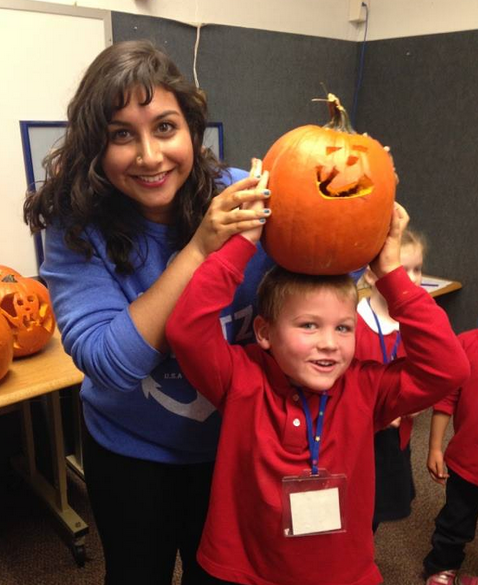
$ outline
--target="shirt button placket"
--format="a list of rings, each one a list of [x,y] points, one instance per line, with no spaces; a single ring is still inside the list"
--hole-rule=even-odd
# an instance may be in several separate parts
[[[293,453],[301,453],[306,445],[307,439],[303,424],[304,420],[300,397],[297,391],[292,390],[285,401],[284,404],[286,411],[286,418],[283,430],[282,443],[285,449]]]

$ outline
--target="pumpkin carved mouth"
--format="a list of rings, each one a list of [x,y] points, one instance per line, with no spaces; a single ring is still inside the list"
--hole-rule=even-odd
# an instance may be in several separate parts
[[[346,198],[361,197],[367,195],[373,191],[373,183],[369,177],[364,175],[356,181],[347,181],[342,172],[335,167],[329,170],[324,166],[319,166],[317,169],[317,184],[320,194],[327,199]]]

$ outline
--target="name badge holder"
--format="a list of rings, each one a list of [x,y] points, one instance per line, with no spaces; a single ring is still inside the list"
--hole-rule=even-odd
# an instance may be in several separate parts
[[[311,457],[311,470],[305,470],[300,476],[288,476],[283,478],[282,485],[283,532],[285,537],[293,537],[346,532],[346,499],[347,479],[345,474],[329,474],[327,470],[318,468],[320,446],[322,439],[322,431],[326,402],[328,397],[326,393],[322,394],[320,404],[315,434],[313,430],[310,410],[303,392],[299,391],[306,418],[309,446]]]

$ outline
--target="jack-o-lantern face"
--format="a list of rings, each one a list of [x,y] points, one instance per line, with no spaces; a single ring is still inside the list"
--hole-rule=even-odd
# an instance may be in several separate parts
[[[13,348],[15,357],[19,357],[32,354],[43,348],[52,336],[55,328],[55,321],[51,307],[48,291],[41,283],[33,279],[10,275],[0,280],[0,313],[7,321],[11,329],[14,341]]]
[[[331,123],[328,127],[309,125],[295,129],[281,137],[271,148],[264,159],[263,168],[270,172],[269,187],[273,193],[270,202],[272,213],[264,229],[263,242],[266,250],[278,264],[292,271],[313,274],[341,274],[355,270],[367,264],[379,253],[389,229],[395,193],[396,179],[392,160],[387,150],[369,136],[352,133],[350,126],[344,128]],[[337,100],[335,105],[341,108],[341,116],[347,115]]]
[[[324,161],[317,165],[317,180],[319,189],[324,197],[355,197],[369,194],[373,188],[373,183],[370,177],[370,170],[367,156],[368,152],[368,148],[354,143],[341,146],[324,146],[325,150]]]

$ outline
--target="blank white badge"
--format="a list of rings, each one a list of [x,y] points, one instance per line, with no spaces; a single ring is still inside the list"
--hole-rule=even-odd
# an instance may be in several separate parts
[[[339,498],[339,491],[337,487],[333,488],[313,491],[291,493],[290,498],[293,534],[300,535],[332,531],[341,529],[341,522]]]

